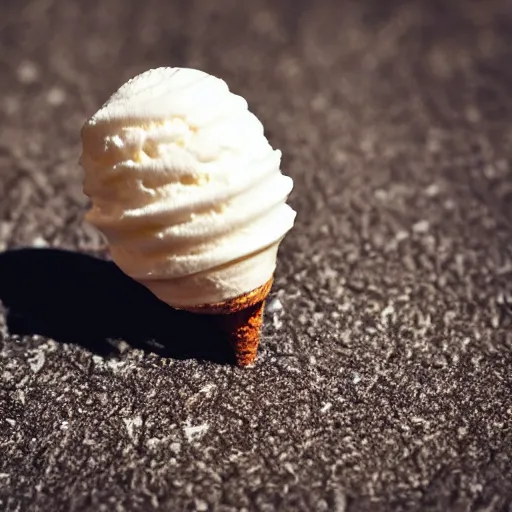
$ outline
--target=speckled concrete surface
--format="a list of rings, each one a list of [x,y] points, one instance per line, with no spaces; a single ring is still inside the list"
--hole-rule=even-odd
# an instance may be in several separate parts
[[[257,511],[512,511],[512,168],[512,5],[508,0],[462,1],[210,1],[33,0],[0,3],[0,245],[0,299],[0,509],[8,511],[88,510]],[[290,202],[298,212],[296,228],[283,244],[274,290],[269,304],[259,360],[254,368],[240,371],[229,363],[229,353],[207,324],[167,309],[105,261],[100,237],[81,221],[87,203],[81,193],[79,130],[84,120],[128,77],[159,64],[199,67],[227,79],[233,90],[247,97],[254,112],[263,120],[272,143],[284,151],[284,169],[297,183]]]

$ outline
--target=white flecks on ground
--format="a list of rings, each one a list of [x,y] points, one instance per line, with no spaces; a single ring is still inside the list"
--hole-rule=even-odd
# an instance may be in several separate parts
[[[267,312],[272,313],[283,310],[283,306],[281,302],[278,298],[273,298],[267,306]]]
[[[272,319],[273,321],[273,325],[275,329],[275,330],[279,330],[282,327],[283,323],[280,319],[278,315],[279,314],[274,314]]]
[[[120,368],[124,366],[126,363],[127,362],[122,360],[116,359],[109,359],[107,362],[107,366],[113,370],[115,371]]]
[[[69,422],[67,421],[62,421],[61,424],[60,428],[63,430],[67,430],[69,427]]]
[[[208,395],[210,395],[212,391],[216,388],[216,384],[211,383],[206,385],[198,391],[200,392],[198,393],[204,393]]]
[[[391,302],[381,311],[381,320],[384,325],[388,325],[390,321],[393,322],[396,320],[396,314],[394,306]]]
[[[283,465],[284,469],[290,474],[296,477],[296,473],[291,463],[287,462],[286,461]]]
[[[332,403],[330,402],[326,402],[319,411],[323,414],[330,410],[332,406]]]
[[[444,203],[444,208],[448,210],[454,210],[455,208],[455,202],[451,199],[447,199]]]
[[[353,379],[352,380],[353,384],[358,384],[362,379],[362,378],[358,373],[354,373]]]
[[[376,189],[374,193],[375,198],[379,200],[384,201],[386,200],[388,196],[388,192],[382,189]]]
[[[187,425],[183,428],[186,439],[190,442],[198,439],[202,437],[206,433],[209,428],[209,424],[205,423],[201,425],[193,426]]]
[[[497,176],[497,168],[492,164],[488,164],[483,167],[483,173],[487,179],[492,180],[496,178]]]
[[[91,357],[96,366],[101,367],[108,367],[115,372],[126,364],[126,361],[121,360],[112,358],[104,358],[96,354]]]
[[[146,444],[150,449],[158,447],[163,441],[164,443],[164,439],[155,437],[153,438],[151,438],[147,439]]]
[[[426,220],[422,220],[415,223],[412,228],[414,232],[419,234],[428,232],[428,231],[430,227],[430,223]]]
[[[311,317],[314,323],[316,324],[324,319],[325,315],[323,312],[315,311],[312,315]]]
[[[423,418],[416,416],[412,416],[410,419],[412,423],[417,424],[422,424],[426,426],[428,426],[430,425],[430,421],[426,420]]]
[[[325,280],[335,279],[339,280],[340,276],[339,277],[339,272],[335,269],[329,266],[327,266],[320,269],[319,274],[320,277]]]
[[[136,430],[142,426],[143,422],[141,415],[137,415],[132,418],[122,418],[125,425],[128,435],[133,442],[137,441],[138,435]]]
[[[173,442],[175,443],[171,443],[169,447],[174,453],[178,454],[181,450],[181,444],[177,442]]]
[[[43,248],[48,247],[49,244],[48,243],[43,237],[39,236],[38,235],[32,242],[31,246],[35,248]]]
[[[105,362],[104,358],[98,355],[94,354],[92,357],[94,363],[99,366],[103,366],[105,363]]]
[[[23,390],[19,389],[17,391],[18,398],[20,402],[24,405],[25,405],[25,394]]]
[[[459,277],[463,277],[465,273],[465,261],[464,255],[459,253],[455,255],[455,263],[457,272]]]
[[[395,238],[398,242],[405,240],[410,237],[407,231],[401,230],[396,233]]]
[[[351,332],[349,329],[347,329],[343,331],[339,334],[338,342],[345,346],[350,346],[351,344]]]
[[[195,503],[196,511],[199,512],[206,512],[208,509],[208,503],[203,500],[197,498],[195,499]]]
[[[6,245],[2,240],[7,240],[11,233],[14,227],[14,223],[13,222],[1,221],[0,224],[0,242],[0,248],[1,248],[5,249]]]
[[[187,403],[190,405],[197,401],[202,399],[204,394],[208,398],[212,397],[213,391],[216,387],[216,385],[212,383],[206,385],[202,388],[196,393],[187,399]]]
[[[15,420],[10,418],[6,418],[5,421],[12,427],[14,427],[16,425],[16,421]]]
[[[52,87],[48,92],[46,98],[48,103],[53,106],[57,106],[61,105],[65,102],[66,98],[66,94],[64,90],[58,87]]]
[[[37,374],[40,371],[44,365],[45,361],[45,355],[43,351],[42,351],[35,353],[34,357],[28,358],[28,362],[33,373]]]
[[[349,158],[348,154],[344,151],[336,147],[333,151],[332,156],[333,162],[338,165],[342,165],[346,164],[349,159]]]
[[[30,84],[36,82],[39,77],[39,71],[35,63],[28,61],[24,61],[18,66],[17,71],[17,76],[19,81],[24,84]]]
[[[333,512],[346,512],[347,506],[347,500],[346,495],[343,491],[343,490],[339,488],[335,488],[333,491],[333,506],[334,504]]]
[[[130,345],[125,341],[123,340],[119,340],[117,344],[117,347],[118,351],[122,354],[126,352],[130,349]]]
[[[306,325],[308,322],[308,318],[304,313],[300,314],[298,318],[298,322],[302,325]]]
[[[155,448],[159,447],[162,443],[168,442],[171,437],[172,436],[165,436],[163,437],[152,437],[146,441],[146,445],[150,448]],[[179,447],[179,443],[175,443],[173,444],[178,444]]]
[[[425,189],[425,191],[426,195],[430,197],[434,197],[438,195],[440,190],[438,185],[434,183],[430,185]]]
[[[345,302],[339,305],[338,309],[343,313],[348,312],[352,309],[352,306],[350,302],[348,301]]]
[[[468,337],[467,337],[463,339],[462,344],[463,349],[466,350],[469,345],[470,345],[471,341],[472,340]]]

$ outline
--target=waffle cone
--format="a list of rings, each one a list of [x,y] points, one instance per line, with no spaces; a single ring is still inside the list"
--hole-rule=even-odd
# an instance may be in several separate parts
[[[185,308],[190,312],[213,315],[217,317],[220,327],[226,334],[235,352],[237,364],[242,367],[250,365],[256,359],[259,342],[265,302],[273,282],[273,277],[267,283],[247,293],[232,299],[226,300],[218,303],[208,304]]]

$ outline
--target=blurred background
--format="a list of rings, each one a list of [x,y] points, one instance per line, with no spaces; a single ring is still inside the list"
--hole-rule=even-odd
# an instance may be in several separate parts
[[[2,132],[0,141],[3,157],[14,154],[16,165],[3,166],[0,194],[13,200],[0,206],[4,244],[27,244],[40,237],[50,243],[88,245],[87,239],[96,236],[88,231],[81,240],[70,240],[81,228],[75,214],[84,201],[79,189],[81,171],[78,167],[80,126],[125,80],[149,68],[160,66],[196,67],[225,79],[233,91],[246,97],[252,110],[262,119],[272,144],[284,150],[284,170],[296,180],[299,195],[304,185],[324,189],[329,197],[303,198],[304,209],[332,206],[342,213],[344,190],[364,182],[376,189],[389,180],[391,164],[396,185],[413,174],[427,187],[434,179],[414,169],[419,161],[440,179],[468,183],[458,163],[488,158],[491,153],[496,165],[492,173],[504,174],[506,149],[512,137],[508,123],[499,122],[510,113],[510,3],[506,1],[363,0],[271,1],[147,0],[143,2],[58,0],[4,0],[0,6],[0,81]],[[12,222],[24,224],[22,232],[11,234]],[[503,203],[499,215],[510,217],[511,210]],[[317,183],[329,171],[329,184]],[[315,222],[300,215],[297,222]],[[31,204],[31,220],[24,207]],[[63,199],[62,190],[72,191]]]

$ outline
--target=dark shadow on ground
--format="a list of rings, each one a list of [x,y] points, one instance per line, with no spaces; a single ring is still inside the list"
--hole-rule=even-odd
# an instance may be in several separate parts
[[[211,317],[175,310],[158,300],[145,288],[125,275],[112,263],[86,255],[63,250],[47,249],[22,249],[9,251],[0,254],[0,299],[7,311],[7,326],[11,334],[26,335],[38,334],[62,342],[78,344],[91,351],[105,356],[117,354],[116,340],[123,340],[133,347],[153,352],[162,356],[182,359],[193,358],[221,363],[234,363],[231,349],[215,327]]]

